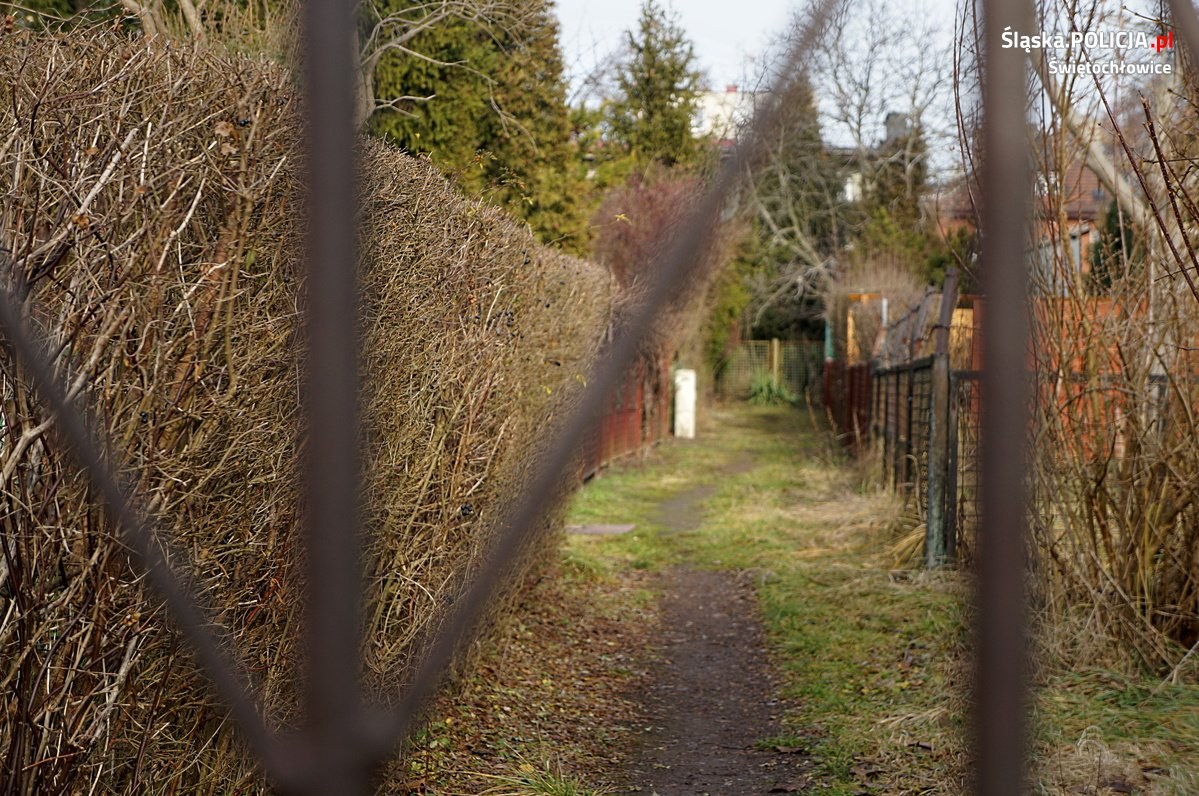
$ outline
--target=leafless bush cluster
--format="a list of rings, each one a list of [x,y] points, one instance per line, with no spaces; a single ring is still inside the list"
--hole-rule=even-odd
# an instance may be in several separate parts
[[[1174,53],[1089,51],[1073,41],[1066,50],[1032,50],[1030,95],[1036,193],[1028,264],[1032,277],[1032,337],[1028,361],[1033,371],[1032,516],[1034,582],[1046,653],[1070,667],[1093,661],[1116,666],[1132,664],[1173,677],[1191,676],[1199,634],[1199,515],[1194,496],[1199,482],[1199,429],[1195,412],[1199,391],[1199,366],[1194,353],[1199,337],[1199,290],[1193,289],[1199,233],[1194,65],[1182,46]],[[1037,4],[1037,29],[1046,34],[1105,29],[1165,32],[1171,21],[1148,18],[1123,5],[1102,0],[1049,0]],[[978,21],[969,2],[958,30],[959,122],[968,174],[976,167],[978,118],[972,114],[972,90],[977,88]],[[1050,62],[1173,59],[1174,76],[1150,79],[1052,71]]]
[[[628,315],[644,297],[645,290],[654,277],[644,269],[660,260],[680,230],[692,205],[703,197],[703,180],[693,175],[674,175],[663,169],[651,168],[646,174],[635,176],[607,197],[595,215],[595,259],[611,271],[615,281],[620,316]],[[697,367],[702,360],[700,330],[704,317],[704,301],[714,276],[732,255],[743,229],[734,220],[728,220],[714,233],[703,262],[692,279],[678,288],[641,347],[649,404],[657,403],[651,398],[670,390],[672,385],[662,382],[671,362],[677,353],[687,367]]]
[[[279,68],[201,49],[125,39],[99,30],[45,38],[19,31],[0,34],[0,269],[29,319],[46,331],[61,378],[99,420],[113,460],[185,560],[176,561],[215,608],[215,621],[229,630],[274,719],[288,723],[303,674],[294,665],[303,585],[297,547],[301,340],[302,127],[292,78]],[[474,563],[504,495],[523,479],[541,430],[579,385],[609,317],[610,281],[600,269],[539,248],[528,234],[487,206],[457,197],[429,167],[375,143],[363,151],[363,364],[368,550],[365,678],[381,696],[400,686],[415,641],[437,622]],[[189,657],[122,553],[121,545],[18,367],[6,356],[0,365],[3,407],[0,464],[0,681],[7,696],[0,717],[0,778],[9,793],[225,793],[258,791],[262,784]]]
[[[1034,58],[1048,116],[1038,141],[1039,205],[1033,263],[1035,289],[1033,354],[1036,385],[1034,533],[1040,595],[1055,651],[1073,661],[1131,653],[1144,666],[1176,677],[1186,673],[1199,639],[1199,433],[1195,409],[1199,393],[1199,365],[1194,354],[1199,335],[1199,292],[1194,288],[1199,213],[1196,209],[1194,77],[1180,52],[1174,84],[1058,83]],[[1081,199],[1077,174],[1093,173],[1112,204],[1111,217],[1095,219],[1088,234],[1075,219]],[[1082,121],[1089,116],[1100,118],[1101,127]]]
[[[1199,447],[1195,443],[1199,431],[1194,406],[1199,394],[1199,362],[1176,342],[1199,340],[1199,319],[1194,307],[1181,302],[1158,303],[1151,327],[1141,280],[1129,280],[1102,299],[1074,295],[1036,302],[1035,508],[1033,527],[1043,606],[1055,620],[1054,646],[1072,659],[1104,658],[1119,650],[1133,650],[1149,668],[1169,671],[1199,636]]]
[[[853,361],[868,361],[879,354],[876,350],[880,332],[891,327],[916,309],[930,292],[913,273],[909,265],[897,257],[884,254],[860,255],[854,252],[843,266],[829,277],[822,287],[822,299],[835,323],[844,324],[844,333],[836,337],[845,340],[849,350],[841,353]],[[905,361],[913,352],[904,350],[896,361]]]

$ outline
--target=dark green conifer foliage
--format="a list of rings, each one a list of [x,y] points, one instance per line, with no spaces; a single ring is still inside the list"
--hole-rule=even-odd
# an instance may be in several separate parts
[[[549,2],[539,3],[524,34],[504,41],[504,54],[494,75],[494,101],[501,112],[489,114],[482,148],[490,154],[484,163],[484,178],[494,188],[496,198],[527,221],[541,240],[556,243],[569,250],[582,253],[587,244],[583,220],[570,117],[567,101],[563,61],[558,42],[558,24]]]
[[[1093,293],[1100,294],[1109,292],[1114,281],[1126,273],[1128,266],[1134,264],[1134,254],[1136,241],[1129,216],[1125,213],[1121,213],[1117,203],[1113,200],[1107,209],[1097,242],[1092,247],[1090,253],[1090,268],[1087,283]]]
[[[896,223],[906,226],[920,222],[921,212],[919,205],[920,198],[927,192],[928,174],[928,146],[923,132],[917,124],[907,134],[883,143],[878,149],[876,170],[867,193],[867,212],[885,211]]]
[[[370,120],[371,130],[414,153],[427,155],[444,171],[454,174],[464,188],[483,194],[528,222],[539,239],[581,252],[587,243],[579,206],[563,65],[558,43],[558,26],[548,0],[531,0],[535,4],[519,29],[488,30],[477,22],[455,20],[434,27],[413,41],[409,49],[429,55],[432,60],[401,53],[390,53],[381,60],[375,74],[377,98],[396,102],[396,111],[378,111]]]
[[[13,14],[22,22],[28,25],[41,21],[36,19],[37,15],[46,15],[52,18],[66,18],[77,12],[74,0],[27,0],[20,4],[20,9],[12,9]]]
[[[407,49],[428,56],[422,57],[396,50],[383,55],[375,71],[375,90],[378,101],[395,103],[395,108],[376,111],[369,121],[370,130],[415,154],[426,154],[446,171],[459,171],[466,187],[480,187],[482,170],[467,171],[481,148],[487,116],[492,113],[490,75],[494,71],[500,56],[498,45],[489,33],[474,23],[452,18],[428,29],[413,39]],[[392,6],[410,5],[411,0],[389,0],[381,10],[382,14],[392,10]]]
[[[608,112],[613,138],[641,163],[656,161],[668,166],[695,162],[700,150],[691,130],[701,81],[692,45],[675,19],[654,0],[645,0],[636,31],[626,32],[628,56],[617,77],[619,96],[610,104]]]

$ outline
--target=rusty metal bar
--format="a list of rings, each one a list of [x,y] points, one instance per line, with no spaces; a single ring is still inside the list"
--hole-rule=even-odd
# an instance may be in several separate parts
[[[460,644],[472,633],[496,589],[520,556],[532,528],[557,495],[563,474],[569,472],[578,444],[601,415],[609,394],[635,357],[641,340],[650,333],[661,309],[684,287],[696,266],[704,260],[704,252],[727,201],[736,188],[744,170],[759,157],[765,134],[779,123],[789,91],[805,75],[809,54],[815,50],[831,17],[834,0],[816,0],[799,33],[792,40],[767,106],[759,110],[736,151],[724,162],[716,179],[649,271],[653,274],[642,300],[616,334],[605,355],[596,364],[587,380],[587,388],[558,430],[526,487],[510,506],[499,525],[484,564],[455,604],[438,637],[431,642],[411,681],[398,698],[391,720],[377,725],[371,744],[378,755],[386,754],[394,744],[405,737],[442,680]]]
[[[360,472],[358,411],[359,357],[356,216],[354,2],[350,0],[307,0],[305,6],[307,114],[309,118],[307,175],[309,179],[307,248],[308,368],[306,379],[307,566],[309,603],[307,616],[308,710],[306,775],[291,782],[290,788],[313,794],[367,794],[373,761],[361,742],[364,713],[359,679],[361,644],[361,599],[359,483]]]
[[[1030,237],[1030,150],[1026,120],[1028,99],[1027,66],[1022,50],[998,46],[1005,27],[1022,32],[1034,30],[1033,8],[1027,0],[984,0],[982,268],[987,307],[983,320],[982,516],[980,538],[975,694],[976,793],[980,796],[1012,796],[1026,791],[1026,716],[1028,708],[1026,614],[1024,580],[1027,492],[1025,481],[1028,425],[1027,344],[1028,336],[1027,259]]]

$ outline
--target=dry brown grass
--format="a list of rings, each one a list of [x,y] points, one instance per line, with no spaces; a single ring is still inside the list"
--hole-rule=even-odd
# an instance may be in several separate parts
[[[0,243],[6,279],[53,341],[61,374],[101,421],[115,461],[186,561],[177,561],[216,608],[214,621],[230,630],[274,720],[293,721],[298,683],[296,634],[304,586],[297,564],[299,401],[303,347],[298,324],[303,308],[301,122],[292,76],[277,67],[200,48],[132,41],[99,30],[42,38],[21,31],[0,33]],[[368,544],[365,680],[379,697],[398,688],[416,644],[436,623],[478,556],[502,501],[524,478],[544,430],[578,387],[609,319],[610,281],[600,269],[536,246],[531,236],[497,211],[457,196],[430,167],[377,144],[364,144],[362,294],[365,485]],[[3,360],[2,547],[0,558],[0,681],[8,697],[0,717],[0,779],[15,793],[243,793],[264,787],[187,653],[146,592],[18,367]]]

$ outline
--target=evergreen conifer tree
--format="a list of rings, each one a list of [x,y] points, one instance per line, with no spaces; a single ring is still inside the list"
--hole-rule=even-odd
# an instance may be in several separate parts
[[[657,161],[667,166],[694,162],[699,152],[692,126],[702,79],[695,67],[694,48],[675,19],[654,0],[645,0],[636,31],[626,31],[627,58],[617,76],[619,95],[610,105],[608,114],[613,137],[639,162]]]
[[[376,113],[370,120],[370,130],[417,154],[425,154],[444,171],[455,174],[462,187],[483,194],[528,222],[539,239],[581,252],[587,243],[579,205],[563,64],[558,42],[558,26],[549,0],[534,0],[520,27],[490,30],[476,22],[458,19],[434,26],[413,41],[411,49],[433,57],[422,58],[398,52],[384,56],[374,74],[378,99],[395,104],[395,110]]]

